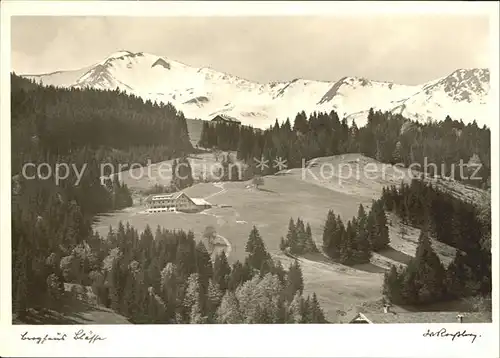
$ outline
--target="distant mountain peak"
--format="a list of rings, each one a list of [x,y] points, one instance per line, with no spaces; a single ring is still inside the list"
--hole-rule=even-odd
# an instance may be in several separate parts
[[[471,103],[475,97],[487,96],[490,86],[490,73],[488,69],[483,69],[475,68],[473,69],[458,69],[454,71],[449,75],[432,84],[432,85],[425,88],[427,94],[436,89],[444,91],[449,97],[459,102],[464,101]]]
[[[487,124],[487,105],[490,76],[489,70],[481,68],[458,69],[446,76],[418,85],[405,85],[353,76],[345,76],[335,82],[319,81],[296,78],[292,80],[263,83],[254,82],[210,67],[194,67],[153,54],[120,50],[109,55],[97,64],[79,70],[54,72],[50,74],[26,76],[44,84],[68,87],[87,87],[113,90],[118,88],[154,102],[171,103],[188,118],[211,119],[212,114],[223,113],[237,118],[244,124],[266,129],[277,120],[284,121],[287,117],[293,119],[298,112],[303,111],[307,113],[336,111],[339,115],[354,120],[359,126],[365,124],[369,108],[397,113],[414,120],[444,120],[448,114],[454,119]]]
[[[101,63],[106,62],[109,60],[118,59],[128,56],[133,55],[133,52],[125,50],[121,50],[112,53],[105,58]]]

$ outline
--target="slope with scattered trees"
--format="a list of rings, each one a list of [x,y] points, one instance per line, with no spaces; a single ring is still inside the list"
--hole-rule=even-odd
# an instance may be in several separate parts
[[[13,312],[23,315],[30,308],[42,308],[61,298],[63,294],[63,283],[70,281],[88,284],[102,277],[96,271],[103,259],[102,240],[93,233],[90,226],[96,214],[131,206],[132,200],[127,186],[114,179],[101,179],[102,174],[111,174],[101,171],[102,165],[109,163],[115,166],[132,162],[146,165],[146,158],[156,161],[189,152],[193,149],[189,142],[184,116],[170,105],[159,105],[116,91],[101,91],[90,89],[67,89],[39,86],[12,73],[11,80],[11,119],[12,199],[12,254]],[[54,174],[58,165],[67,165],[71,170],[59,172],[64,178],[57,183]],[[34,164],[36,170],[22,172],[26,163]],[[79,177],[72,168],[76,168],[81,173]]]
[[[293,219],[294,218],[290,218],[288,232],[285,239],[282,236],[280,243],[280,250],[286,253],[293,255],[302,255],[308,253],[314,253],[318,252],[318,250],[312,236],[311,228],[309,223],[305,226],[303,221],[298,217],[296,224]]]
[[[399,164],[406,166],[418,164],[420,169],[431,175],[446,176],[480,187],[489,187],[491,172],[490,147],[490,129],[485,126],[481,128],[475,122],[466,125],[447,116],[442,122],[419,123],[391,113],[369,110],[367,124],[359,129],[354,121],[349,125],[347,119],[340,119],[335,110],[328,113],[312,113],[308,118],[304,112],[296,114],[293,127],[289,119],[280,125],[277,120],[275,125],[264,131],[256,130],[249,127],[234,126],[223,124],[204,124],[201,143],[207,147],[218,147],[230,150],[237,150],[239,159],[243,160],[257,173],[254,158],[264,158],[271,161],[279,157],[285,159],[288,168],[297,168],[312,158],[349,153],[360,153],[384,163]],[[279,168],[270,166],[261,171],[262,175],[274,174]],[[463,165],[463,178],[458,166]],[[436,165],[426,167],[430,162]]]
[[[417,305],[478,295],[491,295],[492,282],[491,259],[491,224],[490,209],[458,199],[451,194],[436,189],[431,185],[418,180],[413,180],[410,185],[402,183],[400,187],[385,188],[381,199],[387,209],[396,213],[405,221],[421,229],[416,256],[405,268],[392,267],[384,278],[384,294],[392,303]],[[456,256],[448,267],[445,269],[430,244],[429,235],[442,242],[457,248]]]

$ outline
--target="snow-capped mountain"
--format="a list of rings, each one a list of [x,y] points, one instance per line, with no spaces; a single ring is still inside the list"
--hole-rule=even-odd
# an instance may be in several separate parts
[[[424,121],[429,119],[442,120],[448,115],[455,119],[461,119],[466,123],[476,120],[479,125],[488,124],[488,96],[490,85],[488,69],[460,69],[447,76],[419,85],[403,85],[354,77],[345,77],[335,82],[295,79],[287,82],[257,83],[205,67],[197,68],[160,56],[140,52],[118,51],[97,64],[73,71],[60,71],[48,74],[25,76],[43,84],[68,87],[90,87],[100,89],[120,89],[153,101],[171,103],[189,118],[210,119],[217,114],[224,113],[237,118],[244,124],[265,129],[277,119],[283,122],[288,116],[292,121],[298,112],[303,110],[307,113],[335,110],[340,116],[355,120],[358,126],[364,125],[369,108],[400,113],[409,118]]]

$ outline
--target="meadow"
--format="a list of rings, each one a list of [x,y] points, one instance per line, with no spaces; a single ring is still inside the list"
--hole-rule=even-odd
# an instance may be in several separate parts
[[[154,231],[157,225],[170,229],[193,230],[196,240],[203,240],[203,231],[208,226],[213,226],[219,235],[230,242],[229,261],[243,260],[246,255],[245,246],[249,233],[253,226],[257,227],[270,253],[287,267],[291,260],[279,251],[280,238],[286,235],[290,217],[295,220],[299,217],[311,226],[314,242],[321,249],[323,228],[328,210],[332,210],[346,222],[356,215],[360,203],[369,211],[372,199],[378,198],[384,186],[397,185],[403,180],[409,180],[408,172],[402,180],[399,171],[357,154],[319,158],[306,175],[301,169],[285,170],[275,175],[264,177],[264,184],[257,188],[249,182],[199,183],[183,191],[191,197],[204,198],[216,207],[195,214],[177,213],[144,213],[145,206],[139,205],[99,217],[94,228],[105,236],[110,226],[116,227],[119,221],[128,222],[141,232],[148,224]],[[338,322],[348,312],[366,304],[377,304],[381,297],[383,273],[391,264],[404,265],[415,255],[419,230],[409,226],[405,226],[405,236],[401,236],[401,221],[392,214],[388,214],[389,232],[391,241],[390,248],[380,253],[374,253],[370,263],[353,267],[349,267],[333,262],[321,253],[300,258],[304,279],[306,292],[316,292],[329,320]],[[451,261],[455,252],[454,248],[433,240],[433,247],[445,265]],[[374,162],[374,174],[369,177],[347,178],[346,171],[356,172],[360,165],[368,161]],[[330,163],[334,168],[343,167],[334,175],[329,175],[324,179],[320,178],[321,163]],[[128,177],[126,182],[133,189],[145,188],[146,184]],[[212,154],[208,153],[198,157],[200,165],[204,159],[208,165],[214,161]]]

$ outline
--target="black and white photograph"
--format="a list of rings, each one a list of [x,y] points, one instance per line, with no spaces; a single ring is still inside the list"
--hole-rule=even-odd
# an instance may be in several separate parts
[[[96,355],[100,346],[129,346],[133,330],[155,330],[168,356],[168,346],[181,343],[163,329],[197,337],[211,331],[199,344],[229,346],[207,348],[206,354],[245,355],[243,346],[233,353],[229,347],[274,341],[292,354],[299,338],[320,330],[313,346],[321,339],[334,357],[336,345],[348,345],[348,335],[361,347],[343,348],[342,354],[371,351],[363,341],[372,331],[399,334],[411,326],[405,346],[384,356],[415,354],[407,345],[435,347],[441,344],[457,354],[476,352],[485,357],[498,351],[498,281],[498,169],[498,15],[488,2],[462,2],[463,12],[458,1],[438,11],[427,1],[427,11],[380,11],[346,10],[347,3],[321,2],[307,7],[305,2],[259,3],[247,14],[231,1],[223,12],[224,3],[177,4],[183,9],[176,15],[173,2],[124,2],[98,1],[38,2],[6,1],[2,5],[2,58],[2,323],[14,329],[8,354],[34,349],[71,354]],[[231,330],[250,329],[264,326],[244,336],[223,336]],[[198,338],[185,339],[186,352],[195,352]],[[257,347],[247,347],[248,356],[257,356]],[[127,329],[127,339],[112,334]],[[286,338],[290,324],[295,333]]]

